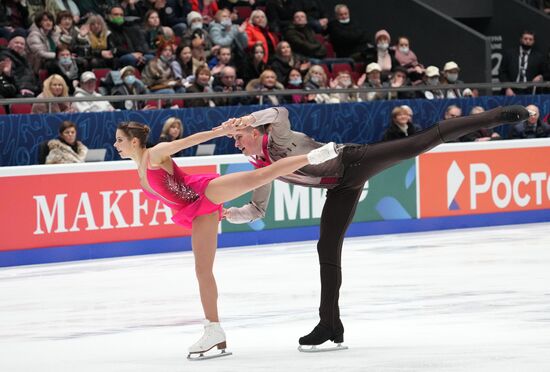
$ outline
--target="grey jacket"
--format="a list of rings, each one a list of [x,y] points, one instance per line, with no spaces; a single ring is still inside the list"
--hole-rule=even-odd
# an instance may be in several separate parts
[[[324,144],[317,142],[303,133],[291,131],[287,108],[282,107],[275,107],[251,113],[255,120],[254,127],[271,123],[268,133],[267,151],[271,162],[290,156],[306,154],[310,151]],[[312,187],[331,188],[337,186],[344,172],[341,155],[336,158],[319,165],[308,165],[291,174],[277,179],[287,183]],[[227,210],[226,219],[232,223],[246,223],[264,217],[271,192],[272,184],[267,184],[254,190],[250,204],[238,208],[233,206]],[[257,161],[258,157],[254,156],[249,159],[253,164]]]

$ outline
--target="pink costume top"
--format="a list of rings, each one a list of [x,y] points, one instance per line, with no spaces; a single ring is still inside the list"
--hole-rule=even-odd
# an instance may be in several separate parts
[[[172,219],[173,222],[187,228],[191,228],[193,220],[198,216],[218,211],[220,220],[222,215],[222,205],[212,203],[205,195],[205,190],[209,182],[220,175],[216,174],[190,175],[182,171],[172,159],[173,171],[173,176],[162,168],[151,169],[147,166],[146,173],[147,180],[151,189],[156,193],[152,193],[142,187],[143,192],[151,199],[157,200],[170,207],[174,213]]]

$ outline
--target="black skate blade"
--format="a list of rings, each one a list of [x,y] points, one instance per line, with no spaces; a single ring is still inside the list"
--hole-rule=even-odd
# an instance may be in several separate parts
[[[189,353],[187,357],[188,361],[198,361],[212,359],[228,356],[232,355],[232,352],[228,352],[224,349],[217,353],[211,353],[207,355],[206,352],[198,353]]]
[[[300,345],[297,349],[301,352],[309,353],[326,352],[337,351],[346,350],[349,348],[348,347],[339,343],[335,346],[319,347],[321,345]]]

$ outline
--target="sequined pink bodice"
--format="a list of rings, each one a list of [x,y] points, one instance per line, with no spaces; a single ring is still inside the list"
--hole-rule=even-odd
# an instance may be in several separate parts
[[[184,206],[194,202],[199,198],[199,194],[189,187],[185,182],[186,174],[172,161],[173,169],[173,174],[171,174],[162,168],[153,169],[147,168],[146,173],[148,183],[151,188],[157,195],[151,193],[144,189],[143,190],[149,197],[172,204]]]

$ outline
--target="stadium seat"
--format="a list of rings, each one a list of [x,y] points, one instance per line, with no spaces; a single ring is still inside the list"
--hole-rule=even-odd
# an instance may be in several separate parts
[[[101,80],[107,76],[107,74],[112,70],[108,68],[95,68],[91,70],[96,76],[96,89],[99,88]]]
[[[240,19],[248,19],[250,16],[252,12],[252,8],[249,6],[235,6],[234,8],[236,11]]]
[[[4,38],[0,38],[0,46],[7,46],[8,44],[8,40]]]
[[[0,115],[5,115],[6,113],[6,111],[4,105],[0,105]]]
[[[172,105],[176,105],[180,108],[183,108],[184,106],[184,100],[182,99],[172,99],[171,101]]]
[[[329,68],[327,64],[321,63],[320,65],[323,69],[325,73],[327,76],[327,81],[331,79],[332,77],[332,75]]]
[[[365,73],[366,69],[366,64],[361,62],[355,62],[353,68],[354,71],[361,74]]]
[[[327,51],[327,58],[334,58],[336,57],[332,43],[329,41],[325,41],[325,43],[324,44]]]
[[[351,74],[353,71],[352,66],[348,63],[335,63],[331,65],[332,74],[335,76],[340,72],[342,71],[346,71]]]
[[[15,103],[10,105],[10,113],[13,114],[30,114],[32,110],[32,104],[22,103]]]
[[[45,69],[40,69],[38,73],[39,79],[42,83],[43,82],[48,78],[48,71]]]

